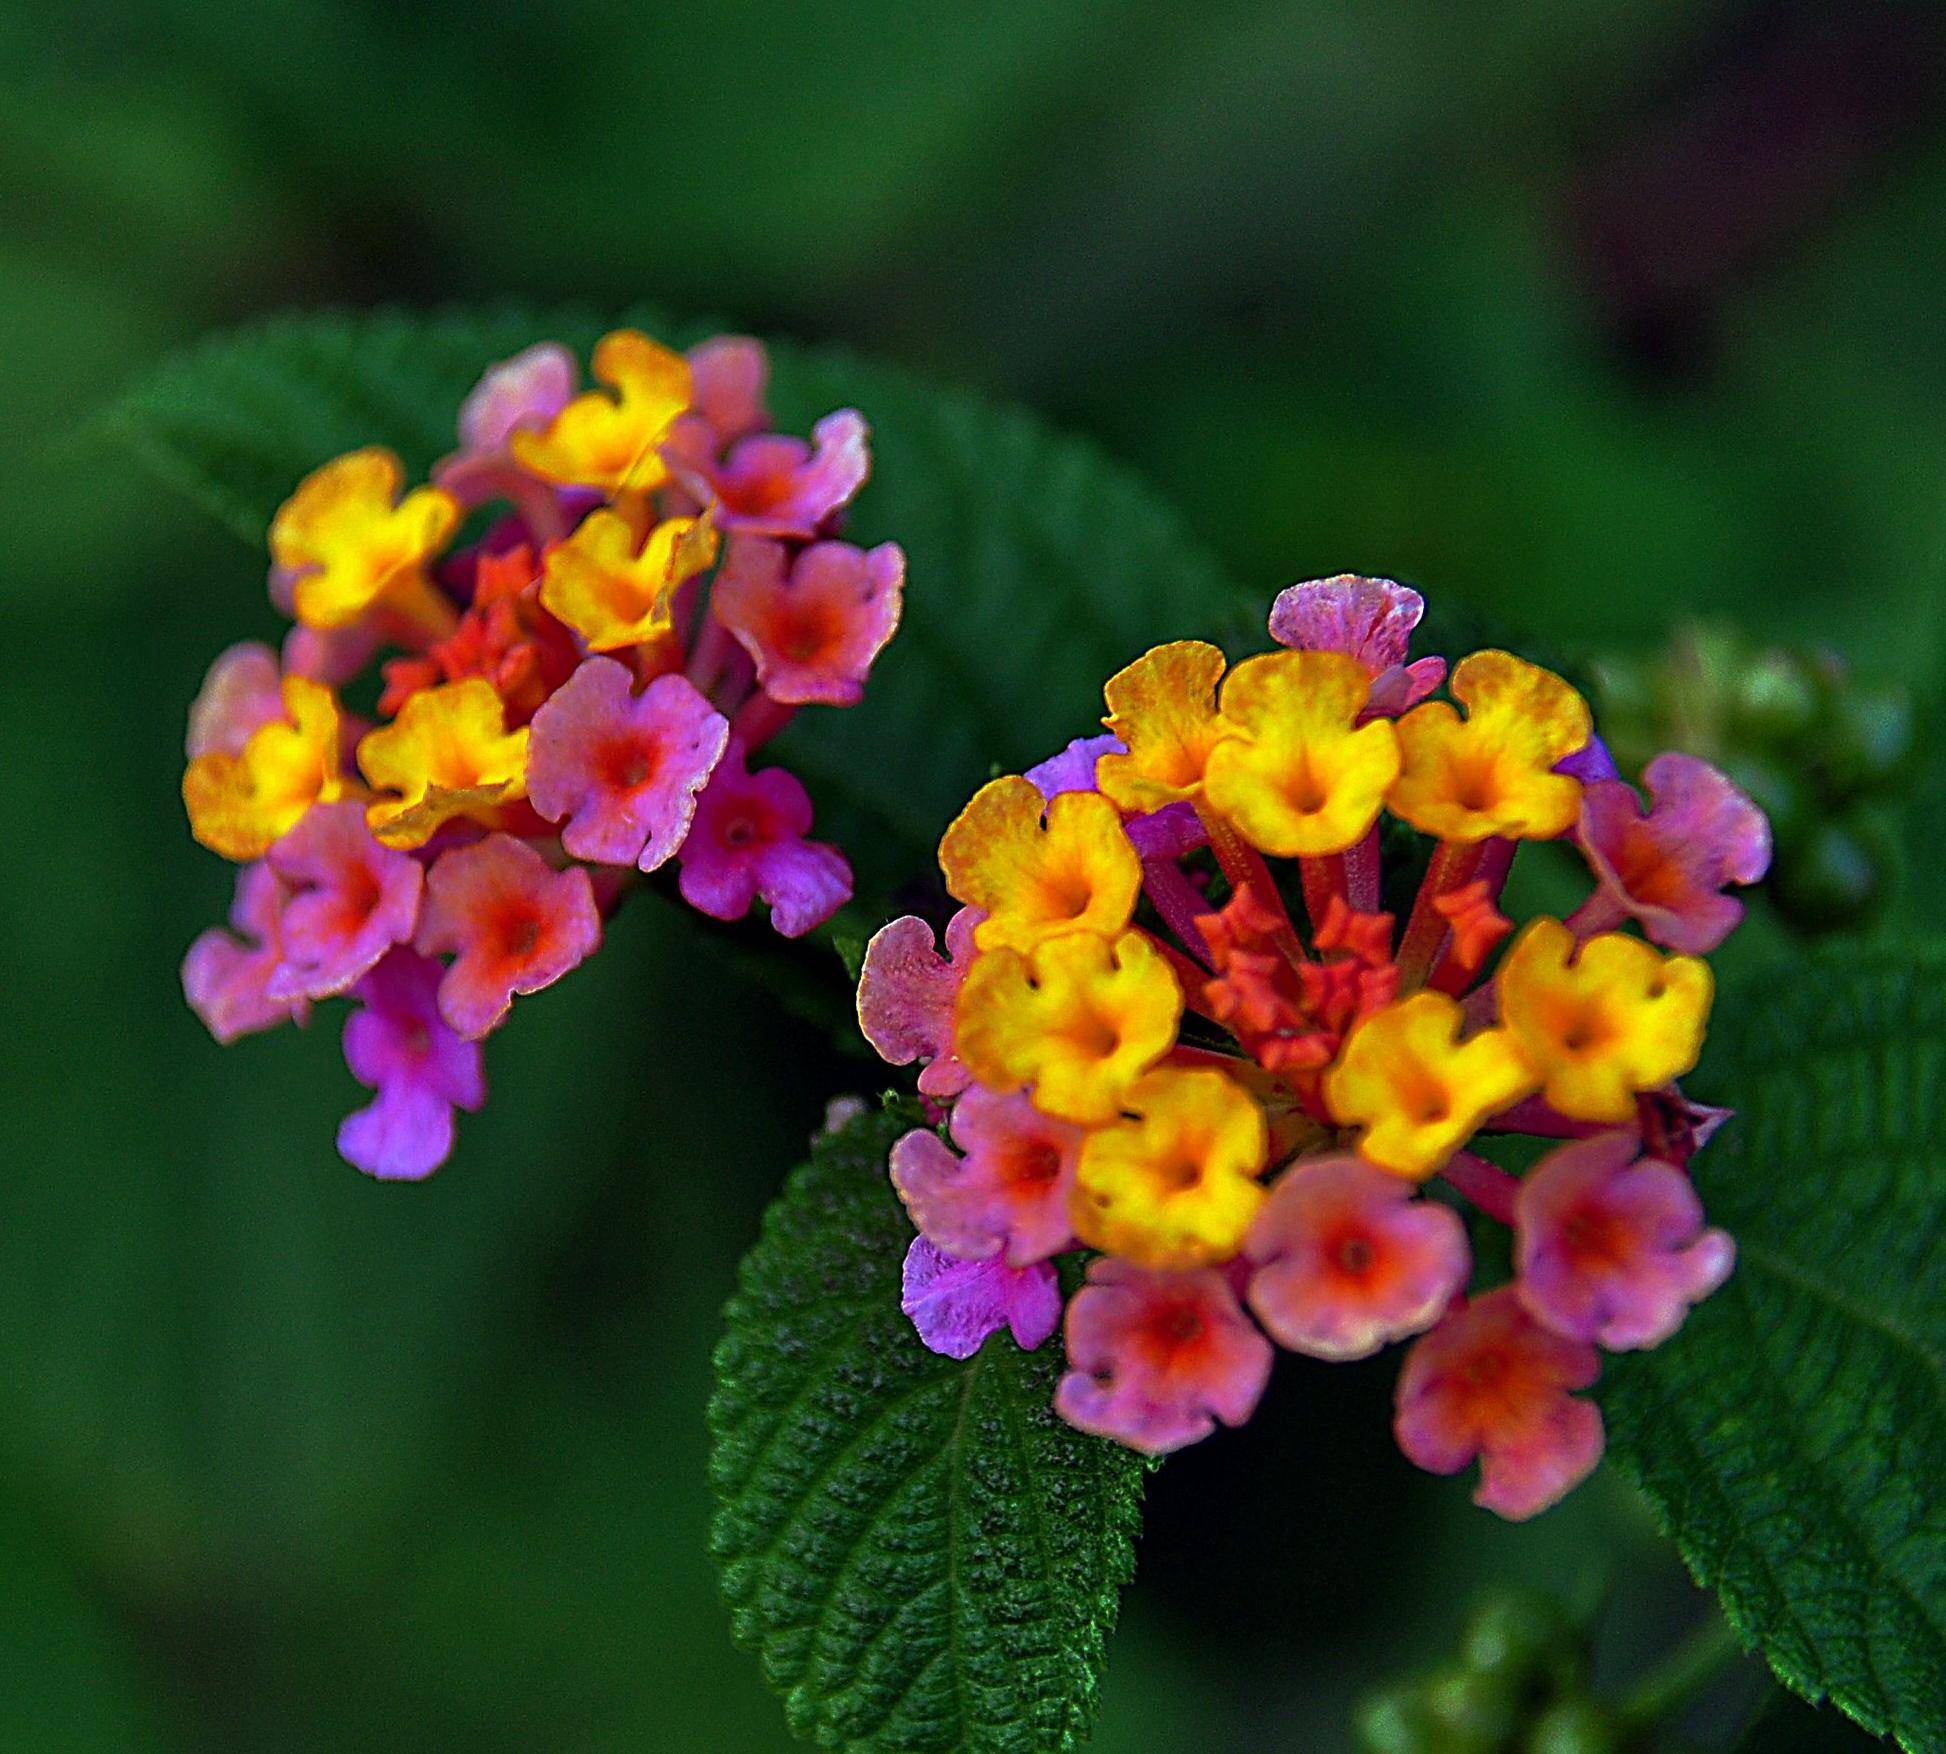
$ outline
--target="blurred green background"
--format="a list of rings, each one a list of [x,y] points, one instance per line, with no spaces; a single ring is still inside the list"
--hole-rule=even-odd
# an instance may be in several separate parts
[[[519,296],[636,301],[858,348],[1031,404],[1141,466],[1255,591],[1346,567],[1415,579],[1485,618],[1582,649],[1644,646],[1693,613],[1739,618],[1758,638],[1828,643],[1932,698],[1946,594],[1946,22],[1930,4],[1476,0],[1016,0],[395,5],[375,0],[39,0],[0,5],[0,574],[10,629],[1,721],[9,802],[7,1156],[0,1215],[0,1748],[31,1750],[764,1750],[785,1746],[781,1715],[730,1640],[704,1554],[703,1403],[717,1311],[764,1200],[835,1092],[874,1080],[784,1018],[663,903],[628,909],[598,963],[525,1008],[493,1050],[494,1100],[430,1187],[375,1189],[335,1160],[331,1132],[353,1095],[330,1025],[216,1050],[179,1002],[180,952],[225,905],[230,873],[190,844],[177,801],[182,713],[214,651],[270,624],[261,564],[83,434],[102,401],[175,344],[271,308]],[[1615,1663],[1667,1645],[1699,1607],[1625,1487],[1608,1474],[1537,1526],[1507,1529],[1406,1467],[1385,1433],[1388,1373],[1289,1362],[1257,1423],[1159,1474],[1096,1744],[1106,1750],[1336,1749],[1359,1690],[1442,1647],[1480,1582],[1515,1576],[1591,1601],[1612,1583]]]

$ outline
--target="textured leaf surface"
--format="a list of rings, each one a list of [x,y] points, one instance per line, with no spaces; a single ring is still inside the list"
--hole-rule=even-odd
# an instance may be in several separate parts
[[[1025,1355],[1002,1333],[964,1365],[926,1352],[899,1310],[900,1264],[912,1233],[885,1179],[885,1153],[905,1122],[877,1114],[820,1143],[769,1213],[760,1242],[745,1261],[716,1359],[711,1478],[723,1502],[712,1533],[738,1640],[756,1650],[795,1730],[827,1747],[923,1754],[936,1750],[1050,1751],[1074,1746],[1089,1724],[1118,1590],[1131,1573],[1142,1464],[1123,1449],[1073,1433],[1049,1409],[1060,1353],[1057,1340]]]
[[[1239,620],[1239,597],[1169,508],[1090,444],[1050,432],[1026,414],[833,351],[773,344],[773,409],[785,430],[801,431],[834,406],[858,406],[874,428],[874,475],[851,515],[847,535],[863,544],[897,539],[910,557],[905,622],[858,709],[804,712],[779,749],[813,783],[825,831],[848,848],[867,896],[910,880],[965,797],[995,766],[1019,770],[1099,727],[1101,681],[1157,639],[1215,633]],[[357,444],[387,443],[419,474],[451,448],[458,403],[485,366],[540,338],[560,338],[584,358],[607,323],[581,307],[536,313],[505,309],[283,317],[215,340],[163,367],[119,404],[110,423],[158,474],[258,545],[277,506],[311,467]],[[625,316],[681,345],[706,332],[640,309]]]
[[[1697,1183],[1712,1217],[1738,1237],[1738,1272],[1665,1349],[1615,1362],[1604,1395],[1616,1459],[1639,1481],[1700,1580],[1719,1589],[1732,1620],[1790,1686],[1811,1700],[1828,1697],[1862,1724],[1914,1751],[1946,1749],[1946,948],[1793,961],[1723,996],[1710,1095],[1739,1105],[1742,1118],[1697,1161]]]

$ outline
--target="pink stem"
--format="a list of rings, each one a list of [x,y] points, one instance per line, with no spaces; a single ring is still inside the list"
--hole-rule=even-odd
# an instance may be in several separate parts
[[[1366,836],[1343,855],[1346,893],[1348,904],[1354,912],[1371,914],[1379,911],[1381,900],[1380,830],[1376,822]]]
[[[760,692],[751,697],[737,712],[732,722],[732,734],[740,739],[747,750],[753,751],[785,728],[795,716],[797,708],[777,701]]]
[[[729,653],[732,637],[725,626],[711,613],[705,616],[685,667],[685,676],[699,692],[708,697],[718,681]]]
[[[1176,863],[1170,859],[1152,857],[1142,860],[1144,889],[1164,921],[1185,947],[1206,969],[1210,966],[1206,943],[1196,921],[1212,911]]]
[[[1578,944],[1598,934],[1619,927],[1627,917],[1627,911],[1618,898],[1605,885],[1597,888],[1568,918],[1565,923],[1573,933]]]
[[[1327,919],[1333,899],[1347,899],[1347,881],[1344,854],[1332,854],[1299,859],[1299,868],[1306,908],[1315,935]]]
[[[1490,1218],[1511,1227],[1514,1221],[1515,1200],[1520,1184],[1516,1177],[1477,1155],[1462,1151],[1452,1157],[1440,1173],[1464,1197]]]
[[[1402,992],[1421,986],[1442,949],[1449,932],[1448,923],[1434,904],[1438,898],[1472,881],[1484,856],[1483,843],[1442,842],[1434,853],[1418,893],[1396,958]]]
[[[1601,1124],[1577,1120],[1561,1114],[1538,1096],[1530,1097],[1490,1118],[1483,1125],[1482,1131],[1528,1135],[1551,1138],[1584,1138],[1606,1130]]]

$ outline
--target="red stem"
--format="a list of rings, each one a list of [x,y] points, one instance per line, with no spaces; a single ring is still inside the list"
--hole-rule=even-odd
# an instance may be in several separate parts
[[[1434,905],[1436,899],[1472,881],[1484,857],[1485,843],[1442,842],[1434,853],[1415,901],[1397,956],[1401,991],[1409,992],[1424,983],[1449,934],[1449,924]]]
[[[777,701],[760,692],[755,694],[738,710],[732,723],[732,733],[740,739],[748,751],[753,751],[785,728],[795,715],[797,708]]]
[[[1511,1227],[1514,1221],[1515,1199],[1521,1183],[1511,1174],[1477,1155],[1462,1151],[1452,1157],[1440,1173],[1464,1197],[1489,1217]]]
[[[1379,912],[1381,901],[1380,827],[1375,823],[1367,835],[1343,855],[1345,886],[1348,904],[1354,912],[1371,914]]]
[[[1242,839],[1226,818],[1199,805],[1198,813],[1220,866],[1234,891],[1250,891],[1264,910],[1274,919],[1273,939],[1288,959],[1297,965],[1308,960],[1272,874],[1261,854]]]

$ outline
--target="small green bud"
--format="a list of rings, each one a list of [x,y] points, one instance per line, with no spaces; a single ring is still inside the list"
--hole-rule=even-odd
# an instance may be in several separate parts
[[[1889,876],[1887,851],[1855,828],[1826,821],[1781,851],[1772,880],[1772,893],[1780,910],[1793,925],[1804,931],[1827,931],[1855,924],[1870,914],[1884,894]]]
[[[1424,1685],[1433,1720],[1446,1732],[1451,1754],[1493,1754],[1512,1736],[1519,1723],[1522,1689],[1497,1676],[1479,1673],[1456,1663],[1447,1663],[1430,1671]]]
[[[1734,681],[1731,707],[1733,739],[1739,743],[1775,749],[1802,737],[1815,721],[1823,704],[1817,680],[1797,656],[1778,649],[1755,655]]]
[[[1355,1744],[1360,1754],[1446,1754],[1446,1733],[1433,1716],[1423,1686],[1416,1681],[1396,1684],[1366,1698],[1356,1709],[1353,1728]]]
[[[1584,1697],[1560,1701],[1543,1712],[1532,1724],[1523,1743],[1524,1754],[1618,1754],[1625,1744],[1623,1728],[1613,1712],[1598,1702]]]
[[[1898,683],[1882,680],[1850,682],[1832,694],[1816,744],[1816,766],[1829,796],[1836,802],[1848,801],[1884,787],[1896,777],[1910,755],[1915,739],[1913,708],[1909,693]]]
[[[1458,1653],[1460,1661],[1477,1673],[1498,1677],[1510,1684],[1519,1685],[1537,1674],[1542,1666],[1571,1652],[1575,1634],[1561,1606],[1551,1598],[1535,1592],[1509,1589],[1487,1597],[1476,1606],[1463,1629]]]
[[[1738,752],[1721,762],[1722,771],[1764,811],[1770,822],[1774,841],[1780,846],[1793,842],[1813,826],[1818,814],[1811,790],[1801,773],[1770,755]]]

